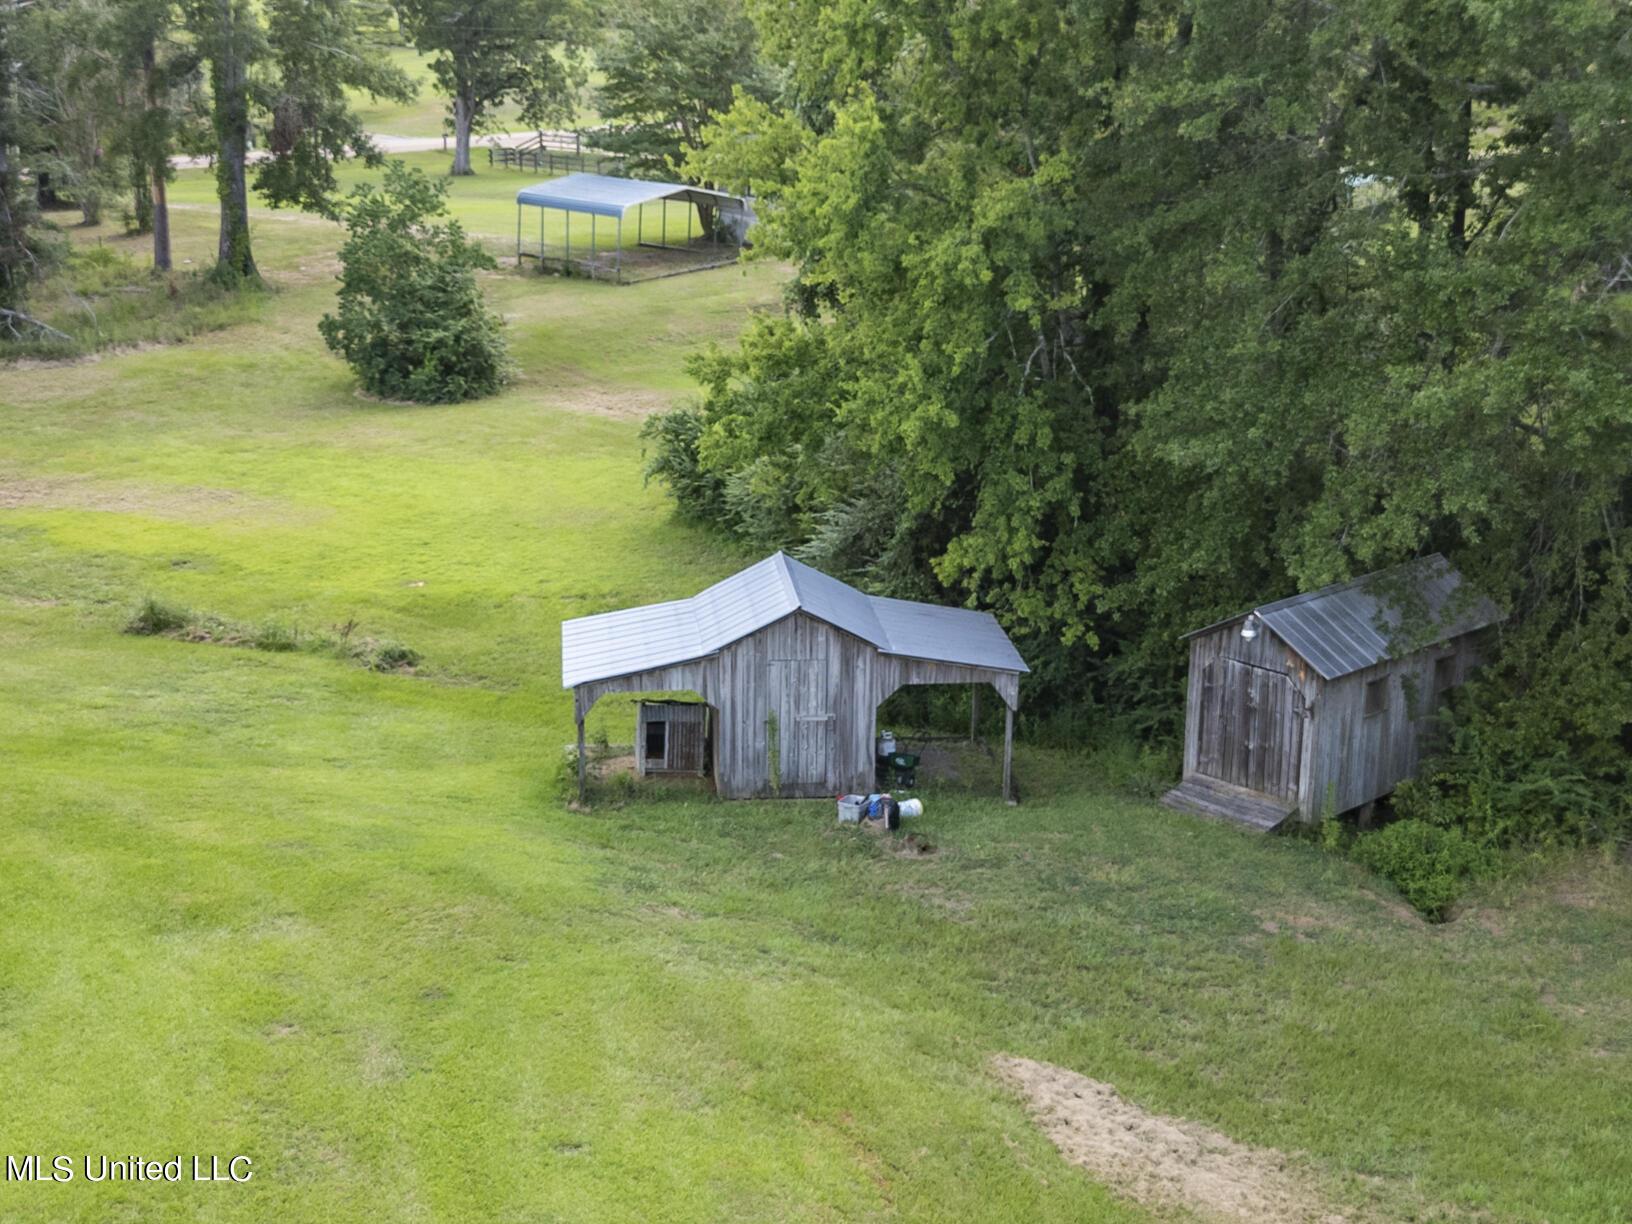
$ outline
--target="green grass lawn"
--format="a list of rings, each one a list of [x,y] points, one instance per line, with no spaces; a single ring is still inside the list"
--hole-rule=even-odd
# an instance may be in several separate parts
[[[748,560],[673,518],[641,476],[639,418],[687,390],[680,360],[781,300],[775,267],[731,268],[628,288],[504,274],[483,282],[508,321],[523,378],[499,398],[456,407],[396,407],[365,400],[314,330],[333,293],[335,227],[309,218],[256,214],[257,254],[277,288],[249,319],[182,345],[0,369],[0,971],[0,1148],[11,1155],[251,1156],[256,1178],[246,1185],[0,1183],[0,1220],[1156,1220],[1065,1165],[988,1065],[998,1051],[1047,1059],[1113,1084],[1134,1102],[1282,1152],[1338,1204],[1383,1218],[1624,1222],[1632,1199],[1632,871],[1592,857],[1547,862],[1444,927],[1423,925],[1363,871],[1302,841],[1253,838],[1103,790],[1071,758],[1020,748],[1023,808],[950,789],[932,793],[919,830],[939,851],[922,859],[835,825],[829,803],[721,804],[669,789],[570,811],[560,785],[572,707],[559,686],[559,621],[573,615],[690,593]],[[147,594],[231,619],[324,629],[348,621],[422,652],[420,675],[375,674],[333,659],[121,635],[126,615]],[[210,258],[214,214],[177,210],[177,260]],[[628,739],[627,704],[599,706],[590,733]],[[141,248],[104,230],[75,237]]]

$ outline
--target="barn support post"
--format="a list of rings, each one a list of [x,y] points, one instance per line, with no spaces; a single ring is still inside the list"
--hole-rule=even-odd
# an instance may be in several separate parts
[[[1012,790],[1012,749],[1014,708],[1005,702],[1005,732],[1003,770],[1003,796],[1006,804],[1012,806],[1016,805]]]
[[[979,708],[979,682],[971,683],[971,718],[969,740],[972,744],[978,739]]]
[[[577,742],[578,801],[580,805],[584,804],[586,792],[585,726],[585,719],[582,715],[576,718]]]

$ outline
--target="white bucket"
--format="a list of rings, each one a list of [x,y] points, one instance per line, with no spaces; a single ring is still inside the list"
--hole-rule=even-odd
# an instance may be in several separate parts
[[[923,805],[921,800],[917,798],[910,798],[899,801],[899,815],[904,818],[921,816],[923,812]]]

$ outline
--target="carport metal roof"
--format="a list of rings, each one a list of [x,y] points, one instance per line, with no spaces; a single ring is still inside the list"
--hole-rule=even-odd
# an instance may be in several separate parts
[[[742,207],[745,201],[740,197],[683,184],[655,182],[588,173],[573,173],[560,178],[533,185],[518,191],[517,204],[618,218],[622,218],[630,208],[667,199],[710,204],[723,208],[732,205]]]

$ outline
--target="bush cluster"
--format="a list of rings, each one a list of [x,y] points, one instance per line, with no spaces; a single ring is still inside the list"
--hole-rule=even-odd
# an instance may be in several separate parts
[[[1501,859],[1494,848],[1454,827],[1445,827],[1414,819],[1397,820],[1382,830],[1360,836],[1350,851],[1353,858],[1363,866],[1390,879],[1412,906],[1432,921],[1443,921],[1451,905],[1476,881],[1492,878],[1500,869]]]
[[[342,210],[348,235],[339,252],[342,268],[337,314],[325,314],[318,327],[330,349],[342,355],[368,391],[385,398],[426,403],[459,402],[495,393],[508,381],[511,371],[500,318],[486,308],[474,271],[497,268],[495,261],[452,220],[445,220],[445,185],[395,161],[386,169],[383,188],[364,183],[352,192]]]

